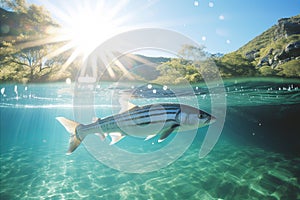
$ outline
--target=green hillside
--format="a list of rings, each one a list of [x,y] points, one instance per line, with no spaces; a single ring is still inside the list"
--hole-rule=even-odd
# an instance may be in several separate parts
[[[241,57],[252,64],[255,67],[257,75],[266,76],[273,76],[296,77],[300,77],[300,15],[289,18],[285,18],[278,20],[278,23],[267,30],[260,35],[256,37],[245,45],[234,52],[226,55],[220,59],[221,64],[228,57]],[[233,59],[229,62],[235,62]]]

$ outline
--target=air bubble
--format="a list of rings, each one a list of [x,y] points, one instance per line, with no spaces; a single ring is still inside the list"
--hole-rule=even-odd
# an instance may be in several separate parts
[[[147,86],[148,89],[151,89],[152,87],[151,83],[150,85],[149,83]]]
[[[152,92],[155,94],[156,94],[157,90],[156,92],[156,88],[155,90],[154,88]]]
[[[212,8],[213,6],[214,8],[214,3],[213,2],[209,2],[208,6]]]
[[[204,36],[203,35],[201,39],[203,40],[201,41],[206,41],[206,37]]]
[[[1,88],[1,93],[3,96],[5,92],[5,88]]]
[[[198,6],[199,4],[199,2],[198,1],[194,1],[194,6]]]
[[[71,84],[71,79],[69,78],[66,79],[66,84],[69,84],[67,85]]]
[[[163,90],[167,90],[168,88],[165,84],[163,87]]]
[[[226,41],[227,44],[230,44],[231,42],[228,38]]]
[[[225,19],[224,15],[220,15],[219,18],[220,20],[224,20]]]

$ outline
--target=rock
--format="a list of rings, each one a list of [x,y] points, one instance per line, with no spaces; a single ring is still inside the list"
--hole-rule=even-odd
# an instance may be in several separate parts
[[[254,58],[259,58],[260,56],[260,52],[259,51],[254,54]]]
[[[271,57],[268,62],[269,66],[273,65],[274,61],[273,57],[272,59]]]
[[[245,53],[245,56],[248,60],[252,61],[257,57],[257,53],[259,53],[259,50],[255,49],[251,51]]]
[[[281,52],[281,50],[279,49],[275,49],[274,51],[273,49],[272,55],[275,56]]]
[[[283,60],[287,58],[288,58],[288,54],[284,51],[286,50],[282,50],[277,56],[278,61],[279,60]]]
[[[272,54],[274,50],[275,49],[271,48],[268,53],[268,55],[272,55]]]
[[[291,43],[287,45],[284,51],[288,54],[289,57],[296,57],[300,56],[300,41],[296,41],[298,42]]]
[[[269,56],[266,56],[261,59],[259,60],[261,61],[259,61],[257,66],[260,67],[266,64],[269,65]]]
[[[300,34],[300,27],[299,29],[300,23],[300,18],[296,17],[292,17],[290,18],[283,18],[279,20],[278,19],[278,24],[276,29],[275,32],[275,36],[274,40],[276,40],[283,37],[287,37],[294,34]]]

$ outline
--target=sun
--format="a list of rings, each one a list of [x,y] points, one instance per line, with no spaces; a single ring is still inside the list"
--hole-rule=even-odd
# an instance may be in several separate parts
[[[65,52],[69,51],[73,52],[62,66],[60,71],[64,71],[76,58],[81,57],[85,59],[95,48],[108,39],[122,32],[132,28],[128,23],[134,14],[120,11],[127,6],[128,1],[120,1],[118,4],[110,5],[105,1],[75,1],[71,4],[60,0],[60,4],[52,4],[46,1],[44,6],[51,9],[50,11],[54,19],[60,24],[60,28],[54,28],[49,38],[36,41],[25,44],[24,47],[30,47],[48,44],[49,43],[62,43],[62,46],[51,52],[46,56],[45,60],[49,60]],[[123,16],[119,14],[123,12]]]
[[[74,44],[78,50],[86,56],[87,55],[99,44],[107,39],[113,35],[117,29],[117,27],[112,25],[112,24],[109,19],[105,19],[104,17],[99,17],[92,15],[91,14],[87,12],[86,14],[78,15],[78,19],[74,21],[77,23],[73,25],[73,26],[66,30],[66,35],[70,38],[70,42]]]
[[[43,1],[43,5],[49,9],[54,19],[60,24],[60,28],[55,28],[50,37],[45,39],[28,43],[23,46],[26,47],[30,47],[54,43],[61,43],[61,46],[47,55],[45,60],[49,60],[66,52],[70,51],[71,54],[62,66],[60,71],[63,72],[78,58],[86,59],[96,48],[108,39],[123,32],[134,29],[145,27],[143,24],[133,24],[134,19],[138,19],[137,15],[152,6],[153,2],[150,1],[140,7],[133,9],[129,6],[129,1],[124,0],[112,3],[104,0],[97,0],[99,1],[89,0],[83,1],[75,0],[70,5],[70,1],[56,1],[56,5],[47,1]]]
[[[69,41],[69,45],[74,46],[77,52],[84,55],[85,57],[91,53],[97,46],[109,38],[120,32],[125,30],[125,27],[122,23],[123,21],[115,15],[113,15],[106,9],[102,6],[90,7],[91,6],[86,6],[76,10],[75,10],[65,17],[67,18],[63,19],[67,22],[62,29],[60,34],[64,35]]]

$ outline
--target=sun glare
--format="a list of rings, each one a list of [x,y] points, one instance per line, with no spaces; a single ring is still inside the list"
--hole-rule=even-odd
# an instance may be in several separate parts
[[[54,5],[48,1],[44,1],[41,4],[45,5],[50,11],[53,17],[61,26],[57,29],[51,30],[51,35],[47,38],[26,43],[22,46],[25,48],[54,43],[61,43],[62,45],[57,49],[51,52],[46,56],[45,60],[48,60],[69,51],[71,52],[71,54],[62,66],[60,72],[64,71],[79,57],[84,59],[88,57],[93,50],[108,39],[125,31],[143,27],[146,25],[141,24],[137,25],[137,24],[132,25],[139,13],[153,5],[157,1],[149,1],[146,3],[140,3],[135,9],[131,9],[128,5],[129,1],[125,0],[114,3],[103,0],[96,1],[90,0],[83,1],[75,0],[70,5],[70,1],[59,1]],[[126,69],[120,65],[117,65],[124,71]]]
[[[131,28],[128,23],[135,14],[128,12],[121,12],[127,5],[128,1],[121,1],[116,4],[110,5],[105,1],[75,1],[71,4],[61,0],[60,5],[55,5],[47,2],[47,8],[49,8],[53,16],[58,22],[60,24],[60,28],[53,33],[50,37],[46,39],[25,44],[26,47],[35,46],[56,42],[64,42],[62,46],[54,51],[49,53],[45,59],[50,59],[63,53],[71,50],[71,54],[60,70],[63,71],[77,58],[82,55],[84,60],[95,48],[108,39],[118,34]],[[123,15],[119,14],[123,13]]]
[[[69,23],[64,27],[62,31],[65,35],[70,41],[70,43],[74,45],[77,50],[85,56],[89,55],[93,50],[95,48],[104,41],[110,37],[117,33],[122,29],[120,24],[116,24],[115,20],[105,15],[105,12],[100,10],[84,9],[77,13],[73,16],[70,16]]]

